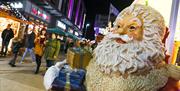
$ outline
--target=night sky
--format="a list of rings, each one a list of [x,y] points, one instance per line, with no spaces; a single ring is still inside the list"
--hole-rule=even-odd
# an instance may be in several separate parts
[[[85,2],[85,4],[87,12],[86,20],[85,24],[89,23],[90,25],[87,30],[88,30],[86,34],[87,35],[86,38],[88,38],[92,40],[94,39],[94,32],[93,27],[94,29],[94,23],[96,14],[99,14],[108,15],[109,11],[109,7],[111,2],[119,11],[121,11],[126,7],[130,5],[134,0],[84,0]]]

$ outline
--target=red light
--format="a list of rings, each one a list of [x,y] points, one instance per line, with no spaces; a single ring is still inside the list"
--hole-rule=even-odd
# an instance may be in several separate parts
[[[46,20],[49,20],[49,16],[46,16]]]
[[[32,8],[32,13],[36,15],[38,13],[36,9],[34,8]]]
[[[39,11],[35,8],[31,8],[33,9],[31,11],[33,15],[36,15],[43,19],[48,20],[49,20],[49,16],[46,15],[46,17],[43,16],[46,14],[42,14],[44,13]]]
[[[41,17],[43,17],[43,14],[41,13],[38,15]]]

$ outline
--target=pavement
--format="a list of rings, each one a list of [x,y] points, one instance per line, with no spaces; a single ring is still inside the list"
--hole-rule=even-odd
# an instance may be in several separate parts
[[[30,57],[26,57],[24,62],[26,63],[20,64],[19,62],[21,58],[20,56],[17,58],[16,67],[12,67],[8,65],[9,60],[13,57],[9,56],[7,57],[0,57],[0,91],[45,91],[45,89],[43,85],[43,75],[45,74],[46,68],[45,66],[46,64],[44,59],[42,59],[42,63],[41,65],[39,74],[34,74],[35,69],[36,65],[34,62],[33,64]],[[61,54],[59,58],[61,58],[58,60],[62,60],[65,59],[65,55]]]

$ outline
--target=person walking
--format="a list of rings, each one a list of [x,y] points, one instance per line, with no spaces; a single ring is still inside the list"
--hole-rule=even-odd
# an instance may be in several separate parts
[[[42,58],[45,46],[46,36],[46,30],[44,29],[42,29],[40,33],[37,37],[35,41],[35,48],[34,48],[36,59],[36,67],[35,74],[38,74],[41,63],[41,58]]]
[[[23,63],[23,61],[27,53],[29,52],[32,58],[32,61],[35,62],[35,58],[36,60],[35,55],[33,49],[35,44],[34,43],[35,37],[35,33],[33,31],[34,28],[33,25],[29,25],[28,28],[28,32],[26,36],[25,44],[25,48],[26,48],[22,58],[20,62],[21,63]]]
[[[1,36],[2,40],[2,45],[1,54],[2,56],[6,56],[8,50],[8,46],[10,41],[14,36],[13,30],[11,28],[11,24],[8,24],[6,29],[4,30],[3,31]],[[4,50],[5,48],[5,52]]]
[[[20,31],[17,37],[14,38],[12,42],[13,46],[12,50],[13,54],[13,58],[10,60],[9,65],[12,67],[16,67],[15,62],[18,56],[19,49],[22,47],[22,31]]]
[[[48,39],[48,40],[45,47],[44,55],[47,65],[46,64],[47,68],[48,68],[52,66],[52,64],[53,66],[55,61],[56,61],[59,54],[60,45],[60,41],[58,40],[57,39],[56,33],[55,35],[54,32],[51,36],[51,39]]]

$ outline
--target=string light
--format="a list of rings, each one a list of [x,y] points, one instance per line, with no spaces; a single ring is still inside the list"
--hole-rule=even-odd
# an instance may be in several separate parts
[[[16,9],[14,8],[10,5],[10,2],[8,2],[4,4],[0,4],[0,8],[6,10],[4,11],[9,11],[18,18],[22,19],[24,21],[28,20]]]

